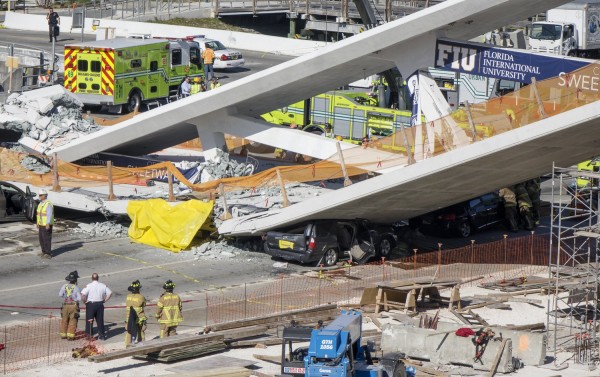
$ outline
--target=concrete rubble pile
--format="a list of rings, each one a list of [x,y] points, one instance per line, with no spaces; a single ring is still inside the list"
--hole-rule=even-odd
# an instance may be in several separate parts
[[[234,160],[230,159],[229,154],[223,151],[217,150],[217,155],[213,160],[204,162],[195,162],[183,161],[174,164],[179,168],[185,170],[195,168],[196,170],[193,175],[187,177],[192,184],[203,183],[218,179],[233,177],[248,176],[254,172],[254,165],[249,163],[241,163]]]
[[[254,252],[262,250],[262,242],[258,239],[251,239],[253,240],[238,241],[240,240],[232,241],[214,241],[206,242],[198,246],[191,247],[191,251],[196,255],[196,259],[205,258],[218,259],[220,260],[230,258],[234,258],[240,256],[246,252],[252,251]],[[249,256],[252,254],[246,254]]]
[[[19,142],[28,152],[44,154],[49,150],[69,142],[84,135],[100,130],[99,126],[91,119],[84,119],[81,110],[83,104],[72,94],[59,85],[54,85],[20,94],[15,92],[9,96],[4,105],[0,105],[0,129],[4,129],[23,133]]]
[[[78,228],[73,228],[71,232],[84,234],[90,237],[96,237],[117,238],[126,237],[128,234],[128,228],[120,224],[113,222],[106,221],[108,222],[98,222],[90,224],[82,223],[78,224]]]
[[[273,209],[278,209],[283,207],[283,199],[280,186],[274,186],[257,190],[250,189],[226,193],[226,199],[229,211],[233,217],[237,217],[270,210]],[[294,204],[315,197],[322,195],[331,190],[321,186],[317,186],[301,183],[285,183],[286,193],[290,204]],[[215,225],[220,227],[222,216],[224,212],[223,204],[221,200],[217,200],[214,205]]]

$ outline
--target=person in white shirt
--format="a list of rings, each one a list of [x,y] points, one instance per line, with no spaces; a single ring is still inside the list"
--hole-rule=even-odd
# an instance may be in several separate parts
[[[81,292],[82,299],[86,306],[86,333],[91,339],[93,327],[92,321],[95,320],[97,324],[99,340],[106,340],[106,334],[104,326],[104,303],[110,299],[112,295],[112,291],[104,284],[99,282],[99,277],[97,273],[92,273],[92,282],[87,285]]]

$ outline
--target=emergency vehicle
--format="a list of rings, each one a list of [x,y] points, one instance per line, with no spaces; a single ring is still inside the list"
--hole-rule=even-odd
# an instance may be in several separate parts
[[[330,124],[332,129],[330,137],[341,136],[346,142],[359,143],[366,137],[381,137],[388,136],[400,130],[402,126],[410,126],[411,111],[405,110],[397,110],[380,107],[376,98],[364,92],[348,91],[334,91],[318,95],[305,102],[301,101],[288,106],[262,115],[262,118],[271,123],[281,125],[289,125],[293,123],[300,125],[306,125],[303,130],[315,133],[326,133],[326,124]],[[307,104],[310,116],[305,120],[304,111]]]
[[[85,105],[105,105],[112,109],[124,107],[126,111],[131,112],[146,102],[175,97],[185,76],[200,77],[204,75],[200,55],[200,48],[198,42],[183,40],[172,40],[119,38],[65,45],[64,56],[64,87],[75,94]]]

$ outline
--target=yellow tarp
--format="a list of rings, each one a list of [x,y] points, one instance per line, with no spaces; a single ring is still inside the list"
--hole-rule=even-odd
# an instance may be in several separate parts
[[[213,210],[213,201],[205,202],[197,200],[190,200],[174,206],[162,199],[151,199],[140,201],[130,201],[127,208],[127,212],[132,222],[128,231],[129,237],[135,242],[166,249],[174,252],[178,252],[188,247],[200,228],[209,218]]]

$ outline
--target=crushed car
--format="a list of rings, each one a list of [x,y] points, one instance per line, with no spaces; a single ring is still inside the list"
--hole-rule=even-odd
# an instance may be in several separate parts
[[[338,261],[351,259],[363,264],[373,257],[388,257],[396,246],[398,242],[396,234],[391,226],[377,225],[362,219],[355,220],[319,220],[302,223],[280,231],[269,231],[263,236],[264,242],[264,251],[273,257],[291,261],[295,261],[306,264],[310,263],[329,267],[335,265]]]
[[[35,199],[36,194],[30,191],[29,187],[24,191],[12,184],[4,181],[0,181],[0,221],[17,221],[28,220],[34,222],[36,214],[37,202]]]

